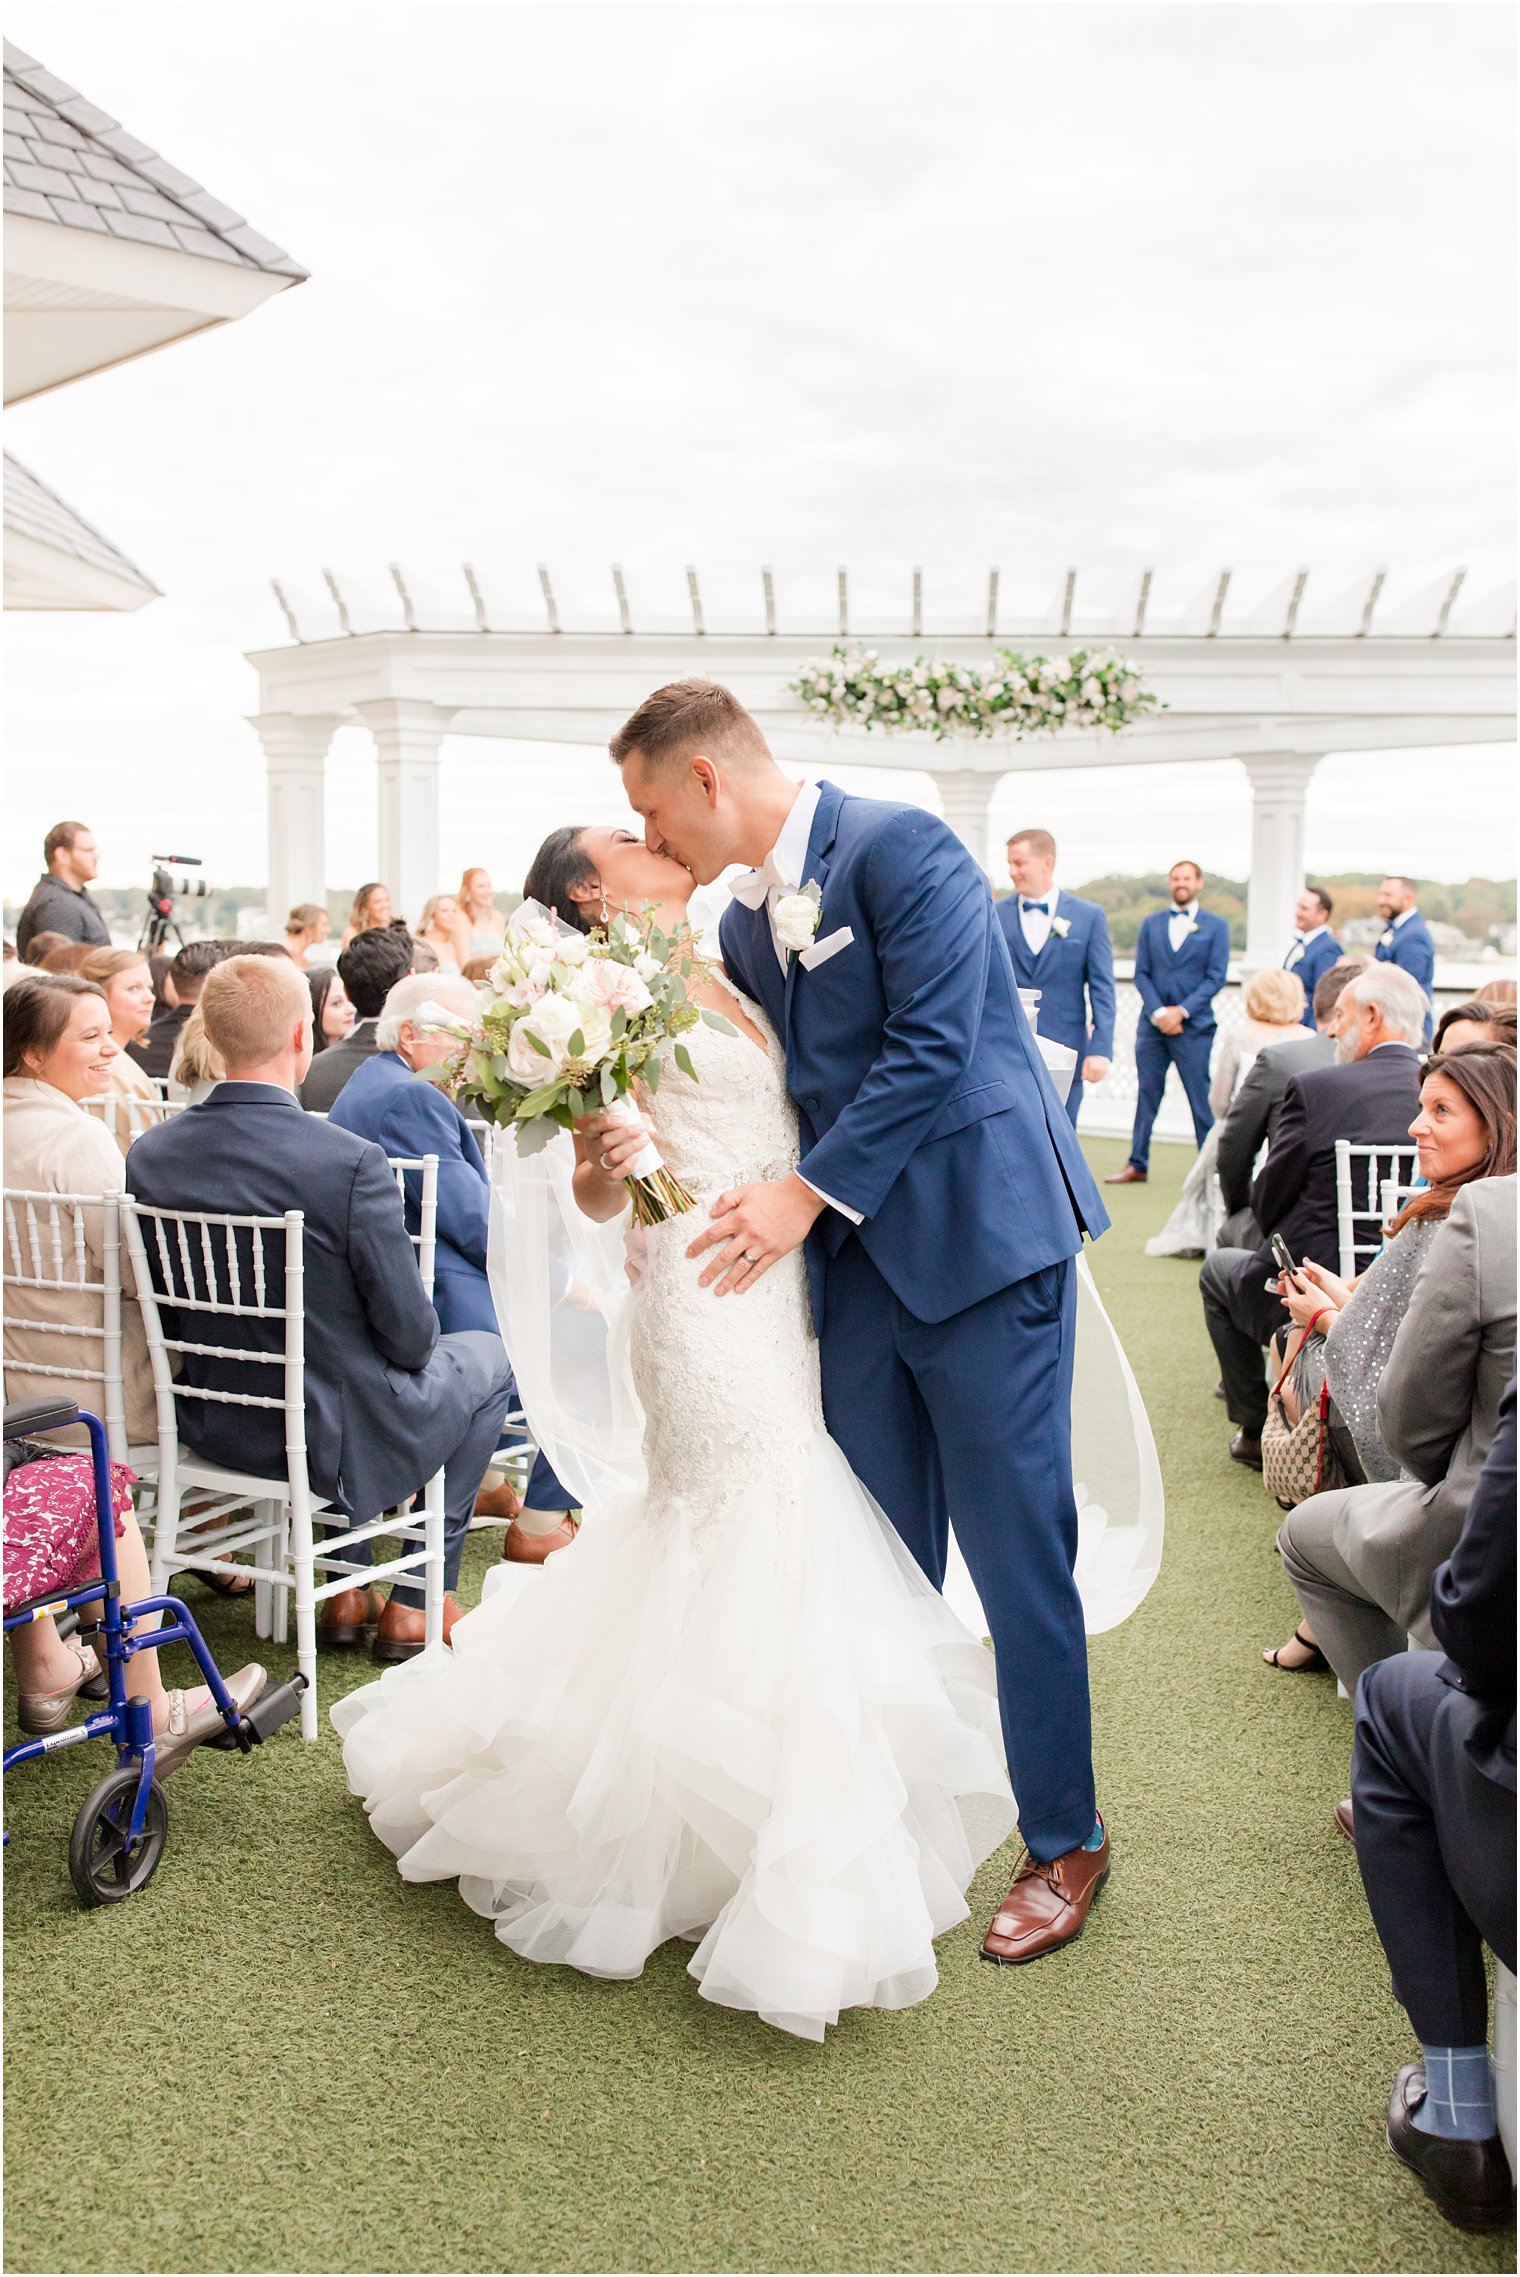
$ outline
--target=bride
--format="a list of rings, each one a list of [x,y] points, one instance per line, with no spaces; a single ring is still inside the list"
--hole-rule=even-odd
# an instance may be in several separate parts
[[[781,1051],[761,1012],[711,967],[693,993],[727,1023],[688,1036],[696,1080],[669,1065],[644,1129],[591,1122],[569,1147],[520,1162],[507,1138],[498,1143],[492,1282],[531,1420],[552,1461],[586,1496],[586,1522],[574,1543],[531,1572],[502,1569],[451,1641],[334,1706],[350,1784],[409,1881],[449,1879],[517,1955],[627,1979],[668,1939],[694,1943],[689,1969],[704,1997],[815,2041],[847,2006],[901,2008],[926,1998],[937,1982],[934,1941],[966,1917],[969,1880],[1016,1823],[1000,1740],[994,1667],[968,1591],[973,1634],[930,1585],[826,1433],[801,1251],[787,1257],[740,1298],[719,1298],[687,1251],[693,1220],[673,1219],[641,1236],[631,1293],[624,1268],[625,1170],[651,1134],[702,1217],[723,1189],[795,1168],[799,1147]],[[557,831],[537,857],[525,891],[582,930],[655,903],[666,930],[688,914],[690,873],[620,829]],[[1154,1528],[1113,1527],[1096,1508],[1083,1549],[1108,1552],[1107,1595],[1130,1611],[1155,1571]]]

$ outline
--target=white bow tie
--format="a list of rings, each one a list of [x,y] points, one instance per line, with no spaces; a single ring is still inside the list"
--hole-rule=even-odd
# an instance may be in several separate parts
[[[785,891],[790,890],[775,865],[773,857],[768,856],[762,865],[741,874],[729,883],[732,897],[746,907],[756,911],[764,907],[772,890]]]

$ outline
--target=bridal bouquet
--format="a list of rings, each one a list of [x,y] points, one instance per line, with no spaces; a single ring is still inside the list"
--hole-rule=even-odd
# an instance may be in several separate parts
[[[638,1109],[629,1096],[636,1078],[656,1092],[667,1052],[693,1081],[697,1073],[681,1036],[702,1021],[732,1034],[730,1022],[693,1001],[689,985],[702,968],[694,937],[685,924],[667,934],[648,913],[639,918],[620,912],[605,929],[587,935],[568,926],[537,902],[525,902],[508,921],[503,948],[470,1020],[429,1004],[418,1013],[419,1023],[452,1031],[460,1040],[436,1078],[460,1107],[514,1133],[520,1153],[536,1153],[558,1129],[570,1131],[596,1111],[625,1122],[637,1121]],[[691,1209],[693,1199],[650,1144],[643,1149],[626,1181],[637,1222],[649,1226]]]

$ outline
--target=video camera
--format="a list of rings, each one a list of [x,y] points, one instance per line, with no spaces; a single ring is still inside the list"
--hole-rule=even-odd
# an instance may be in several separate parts
[[[150,955],[160,952],[171,932],[180,946],[184,946],[184,937],[176,918],[176,906],[181,900],[207,898],[213,890],[206,878],[175,875],[169,865],[182,865],[188,869],[199,868],[200,858],[172,854],[152,857],[155,864],[152,883],[148,891],[148,909],[138,947],[140,952]]]

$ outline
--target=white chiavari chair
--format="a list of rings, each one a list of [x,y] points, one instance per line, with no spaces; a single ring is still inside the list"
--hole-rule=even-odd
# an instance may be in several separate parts
[[[1382,1199],[1384,1185],[1407,1186],[1417,1171],[1417,1149],[1411,1144],[1373,1144],[1341,1140],[1335,1146],[1339,1258],[1338,1271],[1342,1280],[1353,1281],[1382,1248],[1384,1223]]]

